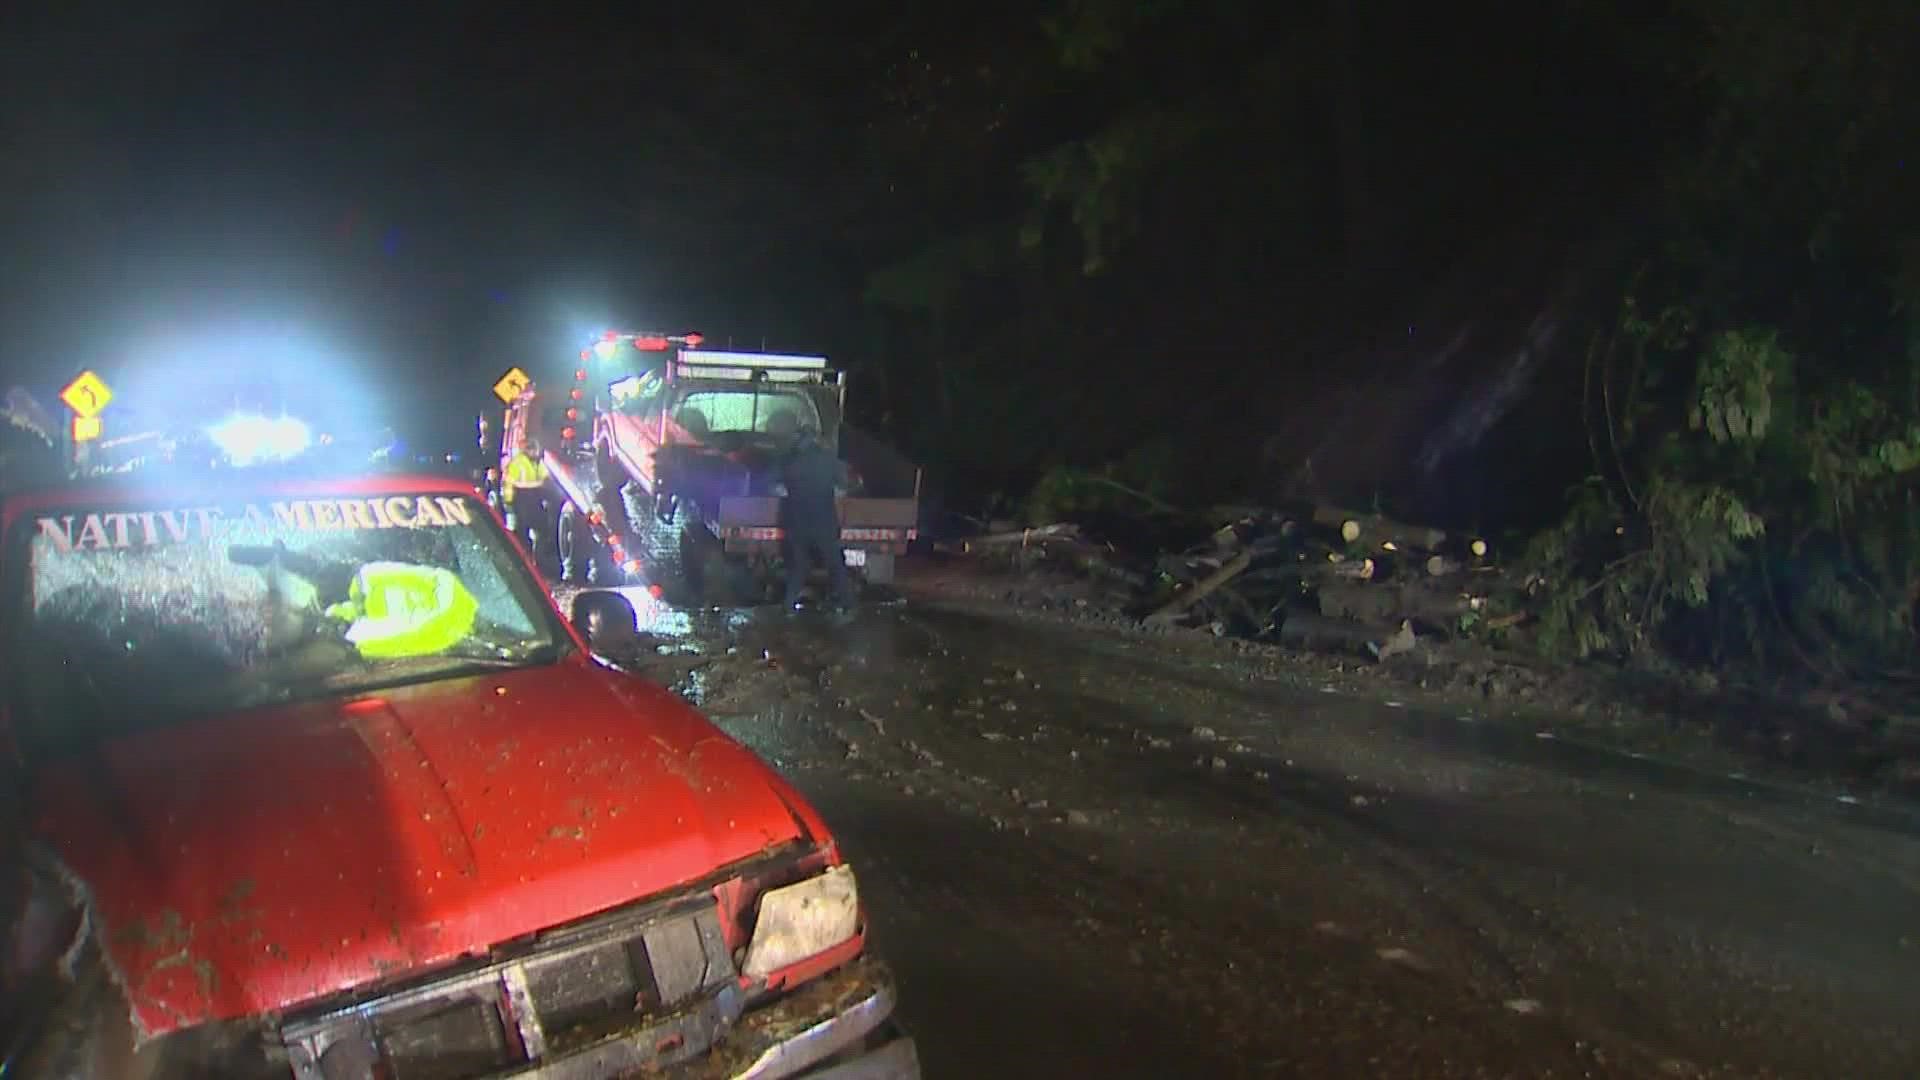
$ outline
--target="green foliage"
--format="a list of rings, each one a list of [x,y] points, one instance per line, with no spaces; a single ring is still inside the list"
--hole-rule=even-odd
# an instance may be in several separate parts
[[[1099,70],[1117,56],[1133,36],[1153,22],[1179,12],[1188,6],[1188,0],[1063,0],[1053,12],[1042,17],[1041,25],[1055,49],[1061,66],[1072,72],[1089,73]]]
[[[865,301],[883,309],[911,314],[940,317],[952,309],[961,290],[969,281],[1002,267],[1012,254],[1011,238],[1003,230],[987,228],[940,240],[901,260],[873,271],[868,278]]]
[[[1659,634],[1677,611],[1707,607],[1716,581],[1751,555],[1751,542],[1765,534],[1765,522],[1733,492],[1722,487],[1656,476],[1648,483],[1635,516],[1614,501],[1610,487],[1595,477],[1580,489],[1566,521],[1536,538],[1530,558],[1549,583],[1550,599],[1542,613],[1540,642],[1549,652],[1584,657],[1595,654],[1648,658],[1659,643]],[[1630,524],[1646,538],[1637,544],[1624,542]],[[1596,557],[1595,547],[1616,555],[1602,564]]]
[[[1700,360],[1693,405],[1689,412],[1689,427],[1696,431],[1705,430],[1715,443],[1755,443],[1765,438],[1772,418],[1775,385],[1790,378],[1792,358],[1779,344],[1778,331],[1749,329],[1726,332],[1713,338]]]
[[[1045,472],[1026,500],[1023,517],[1031,524],[1040,525],[1073,520],[1085,514],[1113,512],[1137,513],[1143,510],[1171,510],[1170,501],[1178,490],[1179,461],[1177,449],[1170,440],[1161,439],[1140,445],[1097,471],[1057,465]]]
[[[1092,136],[1067,143],[1027,161],[1022,170],[1023,178],[1040,200],[1040,210],[1021,234],[1024,245],[1034,247],[1044,239],[1044,213],[1064,206],[1076,230],[1084,252],[1083,271],[1095,275],[1106,268],[1112,249],[1127,238],[1137,226],[1142,189],[1154,170],[1175,157],[1203,134],[1208,124],[1198,114],[1151,108],[1117,120]]]
[[[1576,489],[1564,520],[1535,538],[1529,558],[1546,592],[1538,643],[1550,653],[1578,657],[1600,654],[1654,662],[1677,654],[1693,662],[1776,659],[1782,651],[1796,660],[1839,668],[1851,657],[1892,664],[1915,647],[1912,600],[1920,586],[1920,517],[1914,512],[1911,479],[1920,469],[1920,416],[1856,381],[1840,380],[1805,398],[1792,392],[1802,363],[1773,328],[1745,327],[1715,332],[1697,343],[1685,330],[1695,318],[1677,307],[1647,320],[1629,300],[1612,337],[1596,347],[1596,460],[1609,469]],[[1656,405],[1666,373],[1692,360],[1693,377],[1683,393],[1667,395],[1684,424]],[[1608,402],[1637,401],[1626,424]]]
[[[1911,5],[1891,0],[1677,0],[1673,10],[1687,49],[1660,48],[1660,63],[1674,64],[1702,107],[1693,153],[1672,161],[1661,210],[1667,226],[1613,325],[1596,337],[1588,362],[1584,413],[1597,474],[1573,493],[1564,520],[1538,537],[1531,551],[1543,596],[1542,647],[1558,654],[1804,665],[1831,676],[1913,666],[1920,571],[1920,218],[1900,177],[1920,111]]]

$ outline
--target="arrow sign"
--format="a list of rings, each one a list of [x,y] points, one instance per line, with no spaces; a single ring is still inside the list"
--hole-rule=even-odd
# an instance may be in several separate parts
[[[60,393],[60,400],[68,406],[78,418],[92,419],[98,416],[113,399],[113,391],[94,371],[85,370],[67,385]]]
[[[530,387],[532,380],[524,371],[516,366],[509,369],[493,386],[493,391],[505,404],[512,404]]]

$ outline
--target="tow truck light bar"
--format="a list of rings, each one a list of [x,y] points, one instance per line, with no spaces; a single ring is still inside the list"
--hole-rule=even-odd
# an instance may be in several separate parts
[[[622,332],[610,330],[602,332],[599,340],[589,349],[581,351],[581,359],[586,362],[593,354],[604,360],[611,360],[617,353],[621,343],[625,342],[638,351],[655,352],[669,351],[677,346],[688,349],[698,348],[704,341],[704,335],[694,332],[676,335],[653,332]]]
[[[811,356],[705,351],[695,354],[682,356],[678,362],[683,366],[725,366],[796,370],[824,370],[828,365],[825,357]]]

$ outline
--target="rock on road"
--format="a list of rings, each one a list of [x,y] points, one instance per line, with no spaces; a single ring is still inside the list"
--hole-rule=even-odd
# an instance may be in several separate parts
[[[623,657],[636,670],[674,686],[796,781],[831,820],[858,872],[880,948],[903,979],[903,1011],[931,1076],[1188,1075],[1479,1077],[1662,1076],[1913,1077],[1920,1068],[1920,829],[1898,815],[1854,815],[1829,800],[1778,794],[1484,722],[1361,701],[1273,680],[1204,643],[1145,639],[911,601],[835,619],[775,612],[667,613],[637,596],[650,637]]]

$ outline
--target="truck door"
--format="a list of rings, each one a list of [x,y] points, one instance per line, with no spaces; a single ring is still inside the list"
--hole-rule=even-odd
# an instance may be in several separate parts
[[[611,457],[630,476],[638,481],[647,492],[653,493],[655,484],[655,453],[669,435],[663,424],[665,407],[670,396],[670,387],[661,369],[655,367],[625,376],[607,384],[608,407],[596,416],[597,439],[604,442]]]

